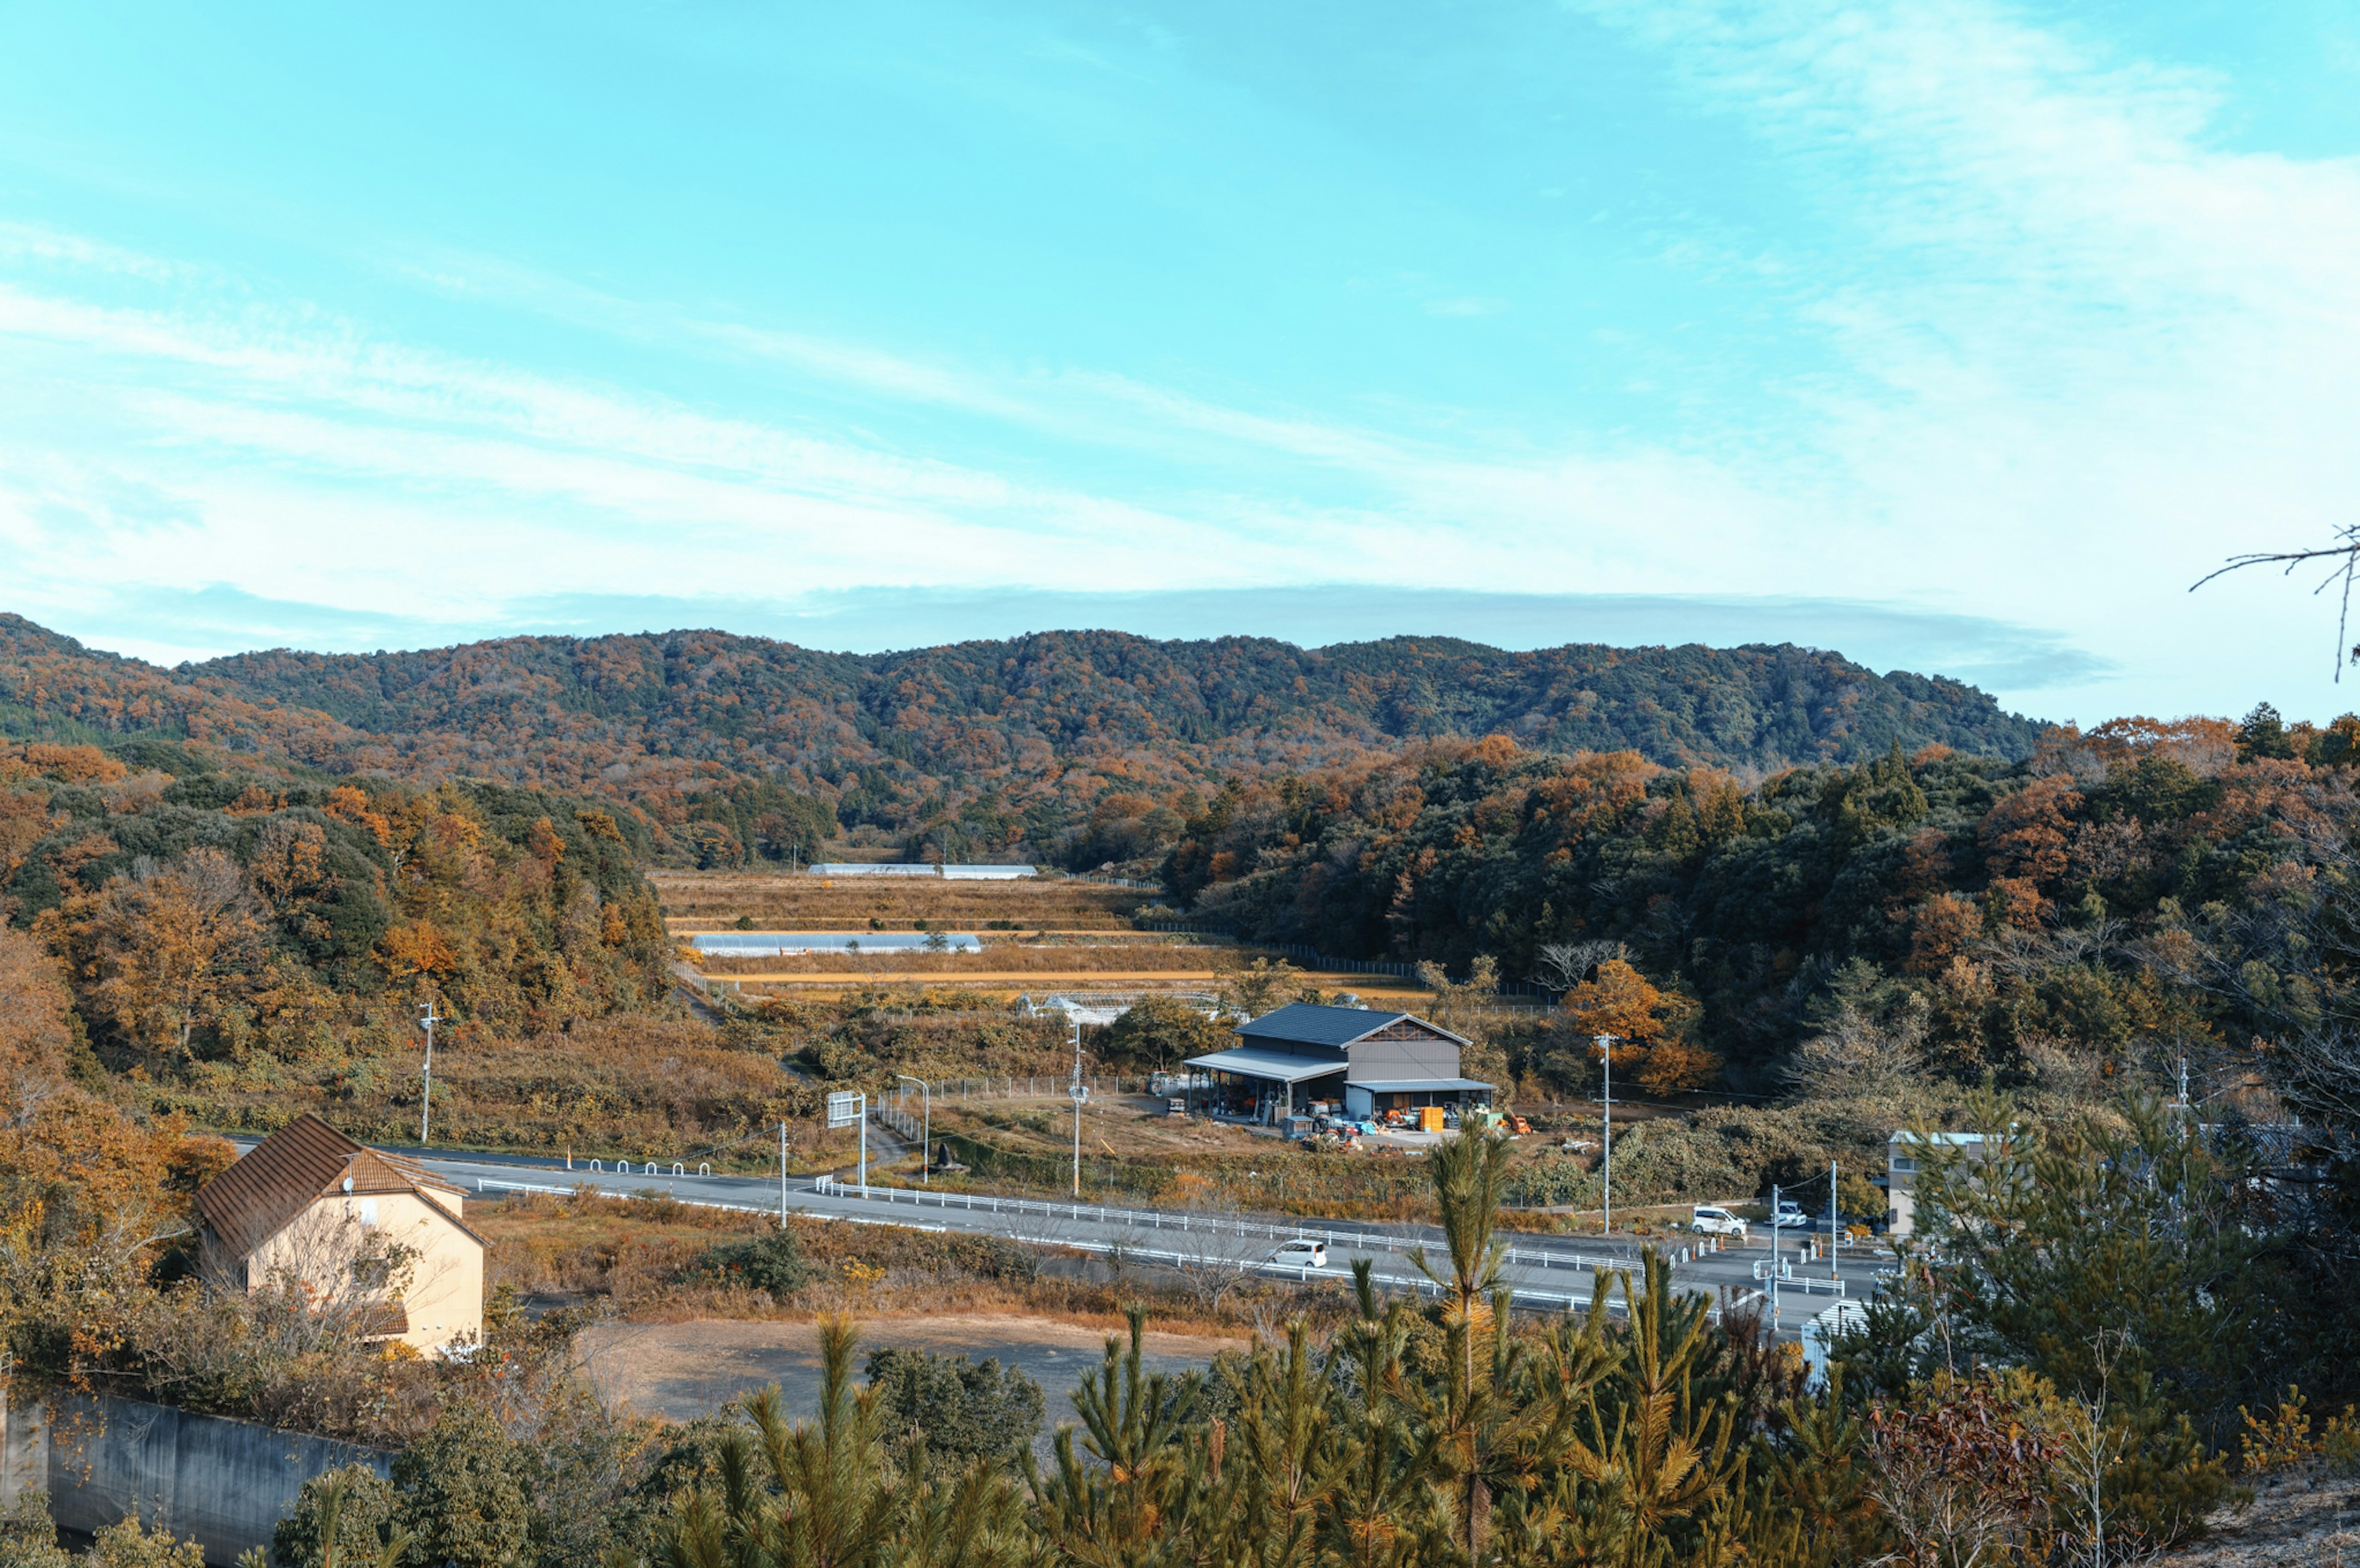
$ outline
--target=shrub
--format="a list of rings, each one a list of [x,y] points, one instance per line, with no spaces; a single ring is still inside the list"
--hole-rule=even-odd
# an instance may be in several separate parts
[[[714,1246],[694,1260],[688,1272],[689,1279],[767,1291],[775,1300],[782,1300],[801,1290],[810,1280],[811,1271],[792,1232],[768,1231],[759,1236]]]
[[[271,1557],[275,1568],[321,1568],[329,1559],[332,1535],[334,1561],[346,1564],[373,1563],[398,1531],[401,1499],[394,1486],[367,1465],[353,1465],[322,1474],[305,1483],[292,1509],[274,1530]]]
[[[868,1382],[876,1391],[882,1425],[898,1452],[904,1456],[922,1440],[929,1459],[948,1468],[962,1469],[978,1458],[1011,1470],[1043,1425],[1045,1403],[1041,1387],[1019,1369],[1002,1367],[995,1357],[973,1364],[964,1356],[945,1356],[913,1349],[885,1347],[871,1351],[867,1363]]]

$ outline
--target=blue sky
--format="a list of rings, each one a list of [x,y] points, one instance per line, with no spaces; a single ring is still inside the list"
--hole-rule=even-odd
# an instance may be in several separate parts
[[[0,604],[102,646],[169,661],[252,647],[399,648],[530,629],[593,632],[709,625],[857,649],[1094,624],[1168,636],[1254,631],[1315,643],[1410,631],[1500,643],[1793,640],[1975,681],[2042,717],[2241,711],[2259,697],[2322,717],[2360,702],[2333,684],[2334,607],[2261,575],[2185,590],[2230,552],[2324,541],[2360,494],[2360,5],[1729,4],[819,6],[685,0],[615,6],[0,5]]]

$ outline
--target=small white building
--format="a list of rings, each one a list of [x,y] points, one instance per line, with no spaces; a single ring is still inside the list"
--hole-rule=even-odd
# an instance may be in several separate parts
[[[1029,995],[1019,997],[1018,1009],[1022,1016],[1035,1017],[1056,1013],[1069,1022],[1098,1027],[1109,1026],[1139,1001],[1153,996],[1183,1003],[1213,1018],[1221,1016],[1218,998],[1202,993],[1146,990],[1142,988],[1119,991],[1058,993],[1036,998]]]
[[[1888,1142],[1888,1164],[1886,1184],[1888,1198],[1888,1235],[1898,1239],[1913,1233],[1915,1221],[1914,1181],[1926,1157],[1936,1149],[1960,1149],[1966,1159],[1980,1160],[1983,1156],[1984,1135],[1973,1133],[1944,1133],[1920,1134],[1907,1130],[1895,1131]]]

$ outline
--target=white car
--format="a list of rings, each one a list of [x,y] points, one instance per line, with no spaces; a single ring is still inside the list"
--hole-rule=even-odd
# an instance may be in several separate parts
[[[1808,1228],[1813,1223],[1810,1217],[1803,1213],[1798,1203],[1781,1201],[1773,1223],[1775,1228]]]
[[[1722,1208],[1712,1206],[1692,1207],[1690,1227],[1693,1233],[1732,1236],[1743,1240],[1749,1235],[1747,1222]]]
[[[1280,1267],[1298,1269],[1325,1269],[1328,1264],[1328,1244],[1323,1240],[1297,1239],[1284,1243],[1272,1254],[1268,1261]]]

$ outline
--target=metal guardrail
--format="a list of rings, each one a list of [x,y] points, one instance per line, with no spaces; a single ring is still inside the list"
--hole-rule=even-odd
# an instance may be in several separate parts
[[[598,1196],[626,1201],[639,1196],[640,1192],[621,1191],[585,1182],[571,1187],[510,1181],[477,1176],[475,1185],[478,1194],[489,1192],[518,1192],[574,1197],[586,1190]],[[679,1197],[675,1192],[662,1194],[670,1201],[691,1206],[775,1216],[778,1211],[771,1207]]]
[[[1050,1246],[1097,1255],[1120,1254],[1127,1259],[1166,1263],[1184,1268],[1202,1264],[1202,1255],[1056,1234],[1015,1231],[1007,1239],[1029,1245]],[[1277,1239],[1328,1237],[1360,1244],[1384,1243],[1375,1249],[1407,1253],[1425,1244],[1376,1234],[1295,1229],[1246,1221],[1226,1222],[1237,1236],[1260,1235]],[[1549,1308],[1570,1312],[1586,1310],[1593,1298],[1579,1291],[1555,1292],[1515,1284],[1510,1290],[1512,1304]],[[983,1200],[1000,1212],[1038,1212],[1047,1218],[1063,1210],[1078,1218],[1083,1213],[1158,1214],[1157,1211],[1111,1211],[1088,1205],[1050,1203],[1040,1200]],[[1585,1259],[1577,1255],[1510,1248],[1510,1259],[1550,1267],[1576,1267],[1593,1271],[1600,1264],[1628,1269],[1631,1258]],[[1348,1279],[1350,1269],[1292,1267],[1267,1260],[1250,1267],[1252,1273],[1308,1282],[1314,1279]],[[475,1178],[476,1191],[575,1196],[585,1189]],[[803,1217],[901,1227],[939,1233],[947,1227],[906,1220],[802,1211]],[[1371,1273],[1372,1284],[1439,1297],[1444,1288],[1423,1277]],[[674,1197],[671,1200],[693,1206],[777,1217],[778,1211],[767,1207]],[[1721,1312],[1756,1298],[1766,1299],[1765,1292],[1737,1288],[1707,1310],[1710,1321],[1719,1322]],[[821,1178],[812,1188],[816,1195],[852,1194],[859,1189]],[[869,1197],[958,1199],[968,1195],[894,1193],[886,1189],[872,1189]],[[625,1201],[639,1194],[591,1185],[587,1190],[601,1197]],[[1610,1296],[1607,1305],[1610,1314],[1628,1316],[1628,1301]],[[1184,1231],[1194,1219],[1206,1219],[1216,1231],[1223,1225],[1218,1217],[1179,1214]]]
[[[871,1185],[867,1191],[825,1175],[814,1179],[810,1189],[815,1195],[1001,1214],[1154,1231],[1204,1232],[1278,1240],[1323,1240],[1331,1245],[1404,1255],[1439,1247],[1438,1240],[1398,1236],[1380,1231],[1341,1230],[1301,1224],[1285,1225],[1185,1211],[1161,1211]],[[1639,1259],[1627,1255],[1595,1255],[1509,1245],[1506,1260],[1514,1265],[1584,1271],[1634,1269]],[[1675,1268],[1720,1248],[1699,1244],[1663,1254]]]

